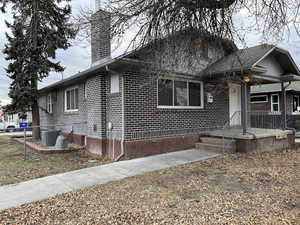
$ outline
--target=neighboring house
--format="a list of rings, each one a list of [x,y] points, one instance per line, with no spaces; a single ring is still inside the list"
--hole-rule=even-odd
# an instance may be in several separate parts
[[[109,14],[100,9],[94,16],[92,27],[92,67],[85,71],[41,89],[39,103],[40,107],[41,125],[46,129],[53,126],[62,130],[64,134],[72,133],[74,142],[80,144],[86,144],[88,150],[92,153],[117,159],[121,157],[132,158],[193,147],[199,139],[200,132],[222,128],[238,112],[245,112],[249,103],[250,85],[257,83],[274,83],[299,79],[300,72],[288,52],[274,46],[264,45],[238,51],[234,44],[225,40],[220,40],[218,44],[195,32],[182,32],[169,38],[178,38],[178,42],[174,49],[182,60],[175,62],[168,54],[167,44],[162,39],[160,52],[151,52],[151,48],[146,47],[116,58],[110,58],[110,35],[108,31],[110,24]],[[192,38],[196,46],[190,46],[197,51],[196,58],[189,58],[188,49],[183,45]],[[244,131],[247,129],[245,123],[246,117],[242,115],[241,121]],[[159,71],[151,62],[161,62]]]
[[[0,130],[13,131],[17,130],[19,127],[19,123],[22,122],[27,122],[31,123],[32,121],[32,116],[31,112],[27,112],[26,115],[26,120],[20,118],[18,114],[8,114],[0,110]]]
[[[269,84],[265,85],[259,85],[251,87],[251,111],[259,112],[272,113],[281,113],[283,98],[281,91],[281,84]],[[286,105],[287,113],[293,115],[300,114],[300,82],[295,81],[290,84],[286,83],[287,86],[286,91]]]

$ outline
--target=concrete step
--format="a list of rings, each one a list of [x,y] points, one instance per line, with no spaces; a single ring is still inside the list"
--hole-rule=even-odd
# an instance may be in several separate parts
[[[228,143],[223,146],[223,144],[217,144],[207,143],[199,142],[195,144],[195,148],[200,150],[216,152],[217,153],[232,153],[236,152],[236,147],[235,143],[228,144]]]
[[[221,145],[226,144],[226,145],[235,143],[235,140],[233,139],[227,139],[212,137],[200,137],[200,142],[205,143],[217,145]]]

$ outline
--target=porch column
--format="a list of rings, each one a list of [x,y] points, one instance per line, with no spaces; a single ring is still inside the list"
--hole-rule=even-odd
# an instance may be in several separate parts
[[[287,118],[286,105],[287,107],[286,102],[286,88],[283,81],[282,83],[281,81],[281,90],[282,102],[281,107],[282,111],[281,109],[282,123],[282,130],[285,130],[287,127]]]
[[[248,84],[243,82],[241,86],[241,123],[243,131],[243,135],[246,135],[247,131],[247,125],[248,117],[247,113],[248,103]]]

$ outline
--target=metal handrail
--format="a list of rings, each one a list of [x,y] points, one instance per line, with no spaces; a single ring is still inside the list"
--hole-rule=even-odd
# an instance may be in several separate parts
[[[241,111],[236,111],[229,119],[225,124],[222,129],[223,133],[222,139],[223,143],[223,154],[227,153],[227,149],[228,145],[227,147],[225,140],[226,139],[225,137],[225,133],[227,129],[231,129],[231,127],[232,123],[237,121],[240,123],[238,124],[235,123],[235,127],[240,126],[241,124]],[[234,139],[232,136],[231,140],[233,141]]]

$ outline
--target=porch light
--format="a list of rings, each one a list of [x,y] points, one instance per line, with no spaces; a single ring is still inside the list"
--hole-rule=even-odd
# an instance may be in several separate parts
[[[252,77],[250,76],[247,76],[243,77],[243,82],[246,83],[250,83],[252,81]]]

